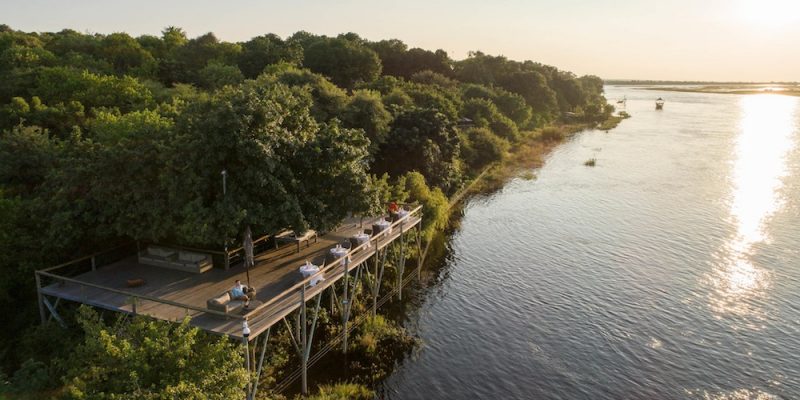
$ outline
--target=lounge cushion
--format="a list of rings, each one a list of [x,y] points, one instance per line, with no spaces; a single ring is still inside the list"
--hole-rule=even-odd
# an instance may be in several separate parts
[[[194,263],[206,260],[206,255],[198,253],[186,251],[179,251],[178,255],[179,261],[192,262]]]
[[[230,302],[230,296],[229,292],[225,292],[225,293],[209,300],[209,303],[220,306],[223,306],[229,302]]]
[[[175,254],[175,250],[169,249],[153,246],[148,246],[147,251],[150,255],[163,258],[167,258],[172,256]]]

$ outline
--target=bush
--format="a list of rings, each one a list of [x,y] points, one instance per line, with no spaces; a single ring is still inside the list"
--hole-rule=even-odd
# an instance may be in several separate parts
[[[490,129],[498,136],[502,138],[506,139],[510,141],[516,141],[519,137],[519,131],[516,125],[512,120],[507,117],[503,115],[496,115],[489,125]]]
[[[406,189],[409,194],[409,201],[414,202],[419,202],[423,207],[424,218],[422,222],[423,234],[428,241],[437,230],[444,229],[448,221],[449,207],[448,199],[442,191],[438,188],[430,189],[426,183],[424,176],[418,172],[414,171],[405,175]]]
[[[508,141],[498,137],[486,128],[472,128],[464,132],[462,142],[462,156],[469,167],[476,170],[492,162],[503,160],[505,154],[509,147]]]
[[[475,98],[465,101],[461,115],[472,120],[477,127],[488,127],[497,135],[512,141],[516,140],[519,135],[518,127],[511,119],[502,114],[491,100],[480,98]]]
[[[564,139],[564,134],[562,129],[555,127],[546,127],[542,129],[540,137],[544,141],[560,141]]]
[[[17,393],[27,393],[38,392],[52,387],[53,381],[50,376],[47,366],[42,361],[36,361],[28,358],[14,374],[10,383],[10,392]]]
[[[319,393],[315,395],[305,397],[297,396],[296,399],[315,400],[366,400],[374,398],[374,393],[365,386],[351,383],[341,383],[334,385],[323,385],[319,387]]]
[[[225,338],[211,338],[188,325],[188,318],[179,324],[154,320],[140,316],[126,320],[121,316],[113,326],[105,325],[95,311],[82,305],[78,319],[86,335],[84,343],[78,346],[69,362],[70,367],[65,378],[65,397],[74,399],[101,398],[189,398],[224,399],[239,396],[248,378],[240,348]]]

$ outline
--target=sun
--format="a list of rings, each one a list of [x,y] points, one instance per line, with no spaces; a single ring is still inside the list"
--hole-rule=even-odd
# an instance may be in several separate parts
[[[741,20],[750,24],[766,29],[773,29],[800,22],[800,1],[794,0],[738,0],[736,4],[736,12]]]

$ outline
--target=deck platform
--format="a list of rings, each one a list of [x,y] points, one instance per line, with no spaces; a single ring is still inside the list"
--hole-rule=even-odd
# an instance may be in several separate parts
[[[298,252],[295,243],[255,255],[255,266],[249,269],[250,283],[257,291],[255,304],[262,303],[244,312],[225,314],[205,309],[207,300],[231,289],[236,278],[247,284],[246,271],[242,264],[234,265],[229,269],[215,268],[205,273],[196,274],[137,263],[136,255],[73,276],[61,275],[58,270],[37,270],[37,279],[41,279],[40,295],[82,303],[117,312],[142,314],[167,321],[178,321],[187,316],[191,317],[191,324],[206,331],[235,338],[242,339],[242,322],[247,320],[251,330],[251,340],[300,307],[303,297],[308,300],[335,283],[344,276],[344,262],[333,262],[321,270],[324,280],[313,286],[299,276],[298,267],[305,262],[324,255],[330,248],[352,236],[363,228],[370,228],[376,219],[364,219],[363,225],[357,221],[349,221],[334,231],[321,236]],[[413,213],[391,225],[391,230],[373,236],[369,246],[361,246],[351,253],[347,269],[351,272],[401,236],[401,232],[405,233],[419,227],[422,213]],[[143,279],[146,283],[140,287],[130,288],[125,285],[130,279]]]

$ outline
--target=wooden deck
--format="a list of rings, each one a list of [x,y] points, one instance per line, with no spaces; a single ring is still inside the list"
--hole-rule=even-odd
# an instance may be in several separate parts
[[[256,254],[255,266],[249,271],[251,285],[257,290],[256,300],[262,303],[261,307],[252,307],[248,313],[224,315],[206,309],[206,301],[230,289],[237,278],[247,284],[245,270],[241,263],[226,270],[219,268],[200,274],[177,271],[138,263],[135,255],[114,263],[74,276],[60,276],[57,271],[37,271],[37,276],[47,283],[40,289],[43,295],[87,304],[112,311],[143,314],[164,320],[175,321],[190,315],[191,324],[209,332],[242,339],[242,321],[248,321],[253,339],[299,307],[303,290],[306,299],[310,299],[343,277],[344,268],[341,263],[335,263],[323,274],[324,280],[314,286],[300,285],[298,269],[301,264],[323,255],[332,247],[357,233],[362,228],[359,223],[349,222],[335,231],[319,236],[318,241],[302,248],[299,254],[294,243],[264,253]],[[421,220],[419,213],[413,213],[407,217],[394,223],[390,232],[384,232],[373,237],[368,248],[365,246],[350,254],[349,270],[351,271],[374,255],[378,248],[382,249],[398,239],[402,232],[407,232],[418,226]],[[126,288],[126,280],[137,278],[146,280],[145,285],[135,288]],[[376,219],[364,219],[363,228],[369,228]]]

